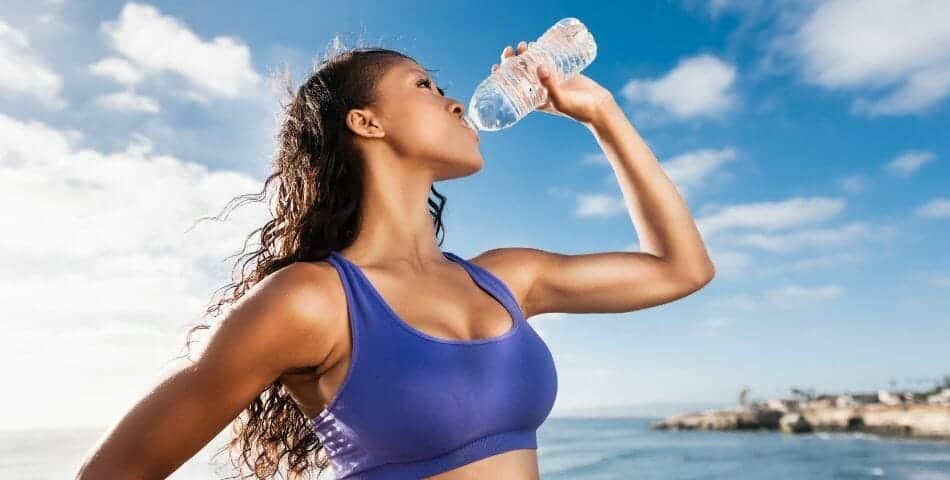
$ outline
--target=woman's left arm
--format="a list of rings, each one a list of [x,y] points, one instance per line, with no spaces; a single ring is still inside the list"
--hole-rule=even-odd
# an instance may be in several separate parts
[[[572,118],[586,127],[595,137],[615,172],[624,201],[640,242],[640,252],[621,251],[574,255],[567,255],[530,248],[505,248],[490,250],[482,254],[502,264],[519,266],[523,289],[523,308],[526,316],[550,312],[585,313],[626,312],[670,302],[700,289],[714,277],[715,270],[687,206],[649,148],[629,121],[608,90],[581,73],[561,82],[539,69],[538,78],[546,88],[548,99],[538,110]],[[507,48],[502,53],[503,61],[513,53]],[[517,51],[524,51],[526,45],[522,42]]]
[[[705,249],[704,243],[685,202],[647,145],[615,102],[603,102],[591,122],[583,123],[596,138],[616,175],[626,208],[636,229],[640,250],[664,260],[672,271],[681,276],[704,283],[708,282],[714,276],[714,267]]]

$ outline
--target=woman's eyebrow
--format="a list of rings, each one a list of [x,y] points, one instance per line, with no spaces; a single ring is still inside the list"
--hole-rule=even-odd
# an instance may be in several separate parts
[[[420,73],[424,76],[434,84],[437,85],[438,83],[427,72],[418,68],[413,67],[408,70],[412,74]],[[437,90],[439,91],[442,96],[445,96],[444,90],[440,87],[437,86]]]
[[[416,68],[412,68],[408,71],[413,74],[416,73],[420,73],[426,77],[431,79],[430,75],[426,71]]]

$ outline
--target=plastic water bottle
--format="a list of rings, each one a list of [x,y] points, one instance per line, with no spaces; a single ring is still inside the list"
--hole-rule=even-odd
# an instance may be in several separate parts
[[[529,42],[525,51],[507,58],[499,65],[498,69],[479,84],[471,98],[466,116],[469,124],[481,130],[493,131],[510,127],[547,100],[547,91],[537,77],[536,68],[544,63],[559,82],[563,81],[587,67],[596,57],[597,47],[592,35],[577,18],[567,17],[557,22],[534,42]]]

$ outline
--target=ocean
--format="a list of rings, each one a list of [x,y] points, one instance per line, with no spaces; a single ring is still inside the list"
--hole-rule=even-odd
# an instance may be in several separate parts
[[[538,430],[540,471],[543,480],[617,480],[621,479],[706,480],[729,479],[769,480],[894,479],[919,480],[950,480],[950,442],[888,439],[859,434],[811,434],[796,436],[767,432],[654,431],[648,428],[649,418],[573,418],[551,417]],[[0,431],[0,480],[70,479],[79,461],[102,432],[86,430]],[[227,472],[207,463],[226,438],[223,434],[168,478],[181,480],[223,478]],[[215,460],[219,464],[226,461],[222,454]],[[331,479],[328,470],[321,478]]]

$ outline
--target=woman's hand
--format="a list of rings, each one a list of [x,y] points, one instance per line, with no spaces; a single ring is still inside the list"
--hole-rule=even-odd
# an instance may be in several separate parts
[[[577,73],[565,81],[559,81],[554,72],[547,72],[543,65],[538,67],[537,75],[541,83],[547,90],[547,100],[536,109],[538,110],[570,118],[589,126],[596,120],[602,109],[613,103],[614,99],[610,91],[582,73]],[[502,63],[511,56],[523,53],[527,48],[527,42],[522,41],[518,44],[516,52],[508,45],[502,52],[501,59]],[[494,72],[499,68],[499,64],[493,64],[491,71]]]

